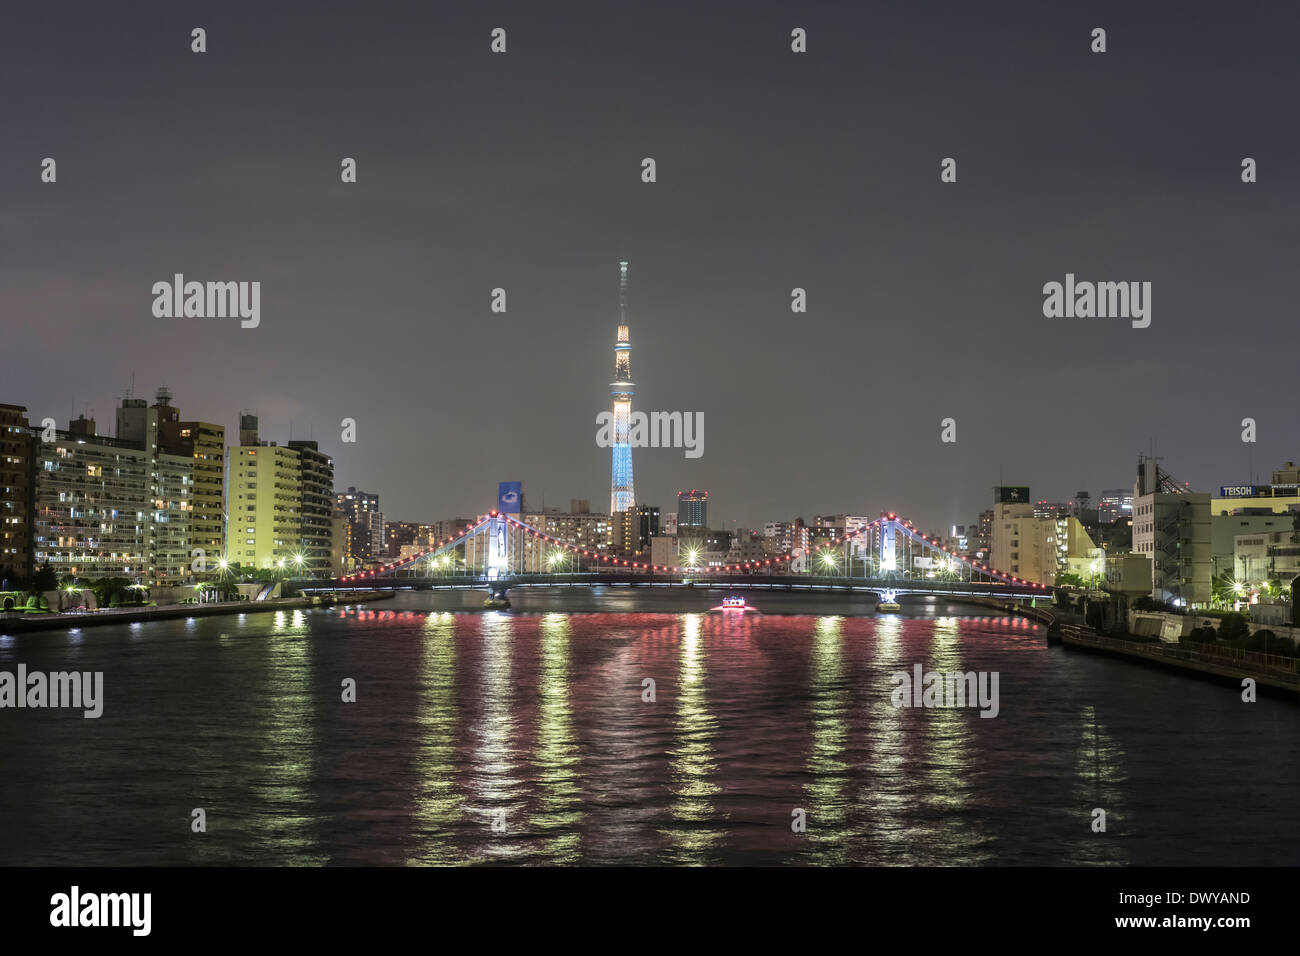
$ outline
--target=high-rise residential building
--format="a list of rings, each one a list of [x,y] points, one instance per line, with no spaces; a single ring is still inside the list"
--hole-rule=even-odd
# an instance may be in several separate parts
[[[421,530],[430,527],[413,522],[386,521],[384,529],[384,554],[387,559],[394,559],[400,557],[404,548],[420,550],[428,546],[425,540],[425,533]]]
[[[154,438],[149,427],[148,401],[142,398],[126,397],[116,411],[114,436],[119,440],[143,445],[149,439]],[[70,431],[85,434],[81,429],[71,426]],[[90,428],[93,435],[94,426],[92,421]],[[83,423],[87,421],[84,417],[80,419]]]
[[[192,496],[191,533],[191,548],[201,548],[207,555],[221,555],[224,547],[225,426],[201,421],[176,421],[161,426],[160,450],[168,454],[192,459],[194,484]]]
[[[200,550],[206,562],[215,562],[225,551],[224,534],[225,430],[223,425],[195,420],[183,421],[168,389],[160,386],[152,406],[142,398],[125,397],[115,415],[117,439],[136,444],[152,454],[188,459],[191,463],[187,511],[188,541],[182,545],[178,538],[176,522],[170,520],[165,534],[154,538],[170,537],[173,543],[166,548],[188,551],[186,577],[188,577]],[[83,416],[70,425],[69,432],[83,436],[95,436],[95,422]],[[163,562],[174,565],[174,560],[160,558]],[[158,477],[165,484],[167,479],[160,473]]]
[[[363,562],[371,564],[381,563],[387,559],[386,523],[384,514],[379,511],[369,511],[363,513],[359,524]]]
[[[1019,577],[1026,577],[1029,568],[1041,567],[1040,540],[1036,532],[1038,520],[1035,516],[1033,504],[1023,501],[997,501],[994,506],[990,534],[990,565],[1000,571]]]
[[[1186,485],[1180,485],[1158,466],[1155,459],[1143,456],[1139,459],[1137,479],[1133,490],[1133,552],[1147,555],[1152,562],[1152,598],[1182,606],[1195,607],[1208,605],[1211,599],[1212,560],[1211,500],[1209,494],[1191,492]]]
[[[1026,581],[1054,586],[1059,575],[1101,573],[1104,569],[1101,564],[1102,556],[1079,519],[1067,513],[1057,513],[1046,516],[1037,515],[1034,507],[1026,503],[1000,502],[995,506],[991,530],[990,565],[998,570]]]
[[[35,491],[35,564],[50,563],[57,573],[90,579],[111,576],[126,577],[151,586],[179,585],[193,580],[191,547],[194,476],[194,458],[162,452],[158,444],[159,425],[166,412],[142,404],[143,400],[128,399],[118,419],[129,439],[94,435],[94,420],[79,418],[69,430],[56,432],[53,442],[40,442]]]
[[[214,562],[224,551],[225,427],[218,424],[194,420],[181,421],[179,410],[170,405],[171,395],[167,389],[159,388],[153,408],[156,414],[158,450],[166,454],[193,459],[192,511],[190,517],[190,548],[202,550],[206,561]],[[140,400],[127,399],[118,411],[119,437],[122,429],[131,434],[143,434],[151,417],[149,411],[139,407]]]
[[[90,579],[118,576],[145,583],[150,545],[146,532],[152,520],[146,516],[153,471],[150,457],[136,442],[59,430],[52,441],[40,442],[35,494],[34,563],[38,566],[48,562],[58,574]]]
[[[299,566],[305,573],[319,577],[330,576],[333,566],[334,512],[336,508],[334,493],[334,465],[331,457],[321,452],[315,440],[290,440],[287,446],[299,455],[301,496],[299,510],[300,526],[297,551],[304,559]]]
[[[35,506],[35,472],[37,453],[37,435],[31,430],[25,406],[0,404],[0,590],[7,579],[13,587],[16,578],[29,579],[33,572],[33,526]]]
[[[227,449],[226,526],[226,560],[246,568],[277,568],[299,576],[330,576],[336,565],[335,523],[336,500],[333,485],[333,461],[313,440],[292,440],[285,445],[260,441],[256,415],[240,414],[240,444]]]
[[[379,511],[379,495],[361,491],[351,486],[344,492],[337,492],[336,496],[336,506],[346,514],[349,524],[349,541],[347,553],[348,566],[355,568],[379,560],[372,545],[371,523],[367,515]],[[382,547],[382,532],[375,543]]]
[[[151,582],[160,585],[177,585],[195,580],[192,541],[192,526],[194,478],[194,461],[191,457],[174,455],[158,451],[152,455],[152,470],[147,514],[151,523],[146,532],[149,545],[146,572]]]
[[[771,559],[776,553],[775,546],[772,539],[751,532],[734,536],[730,543],[730,547],[724,561],[729,564],[742,564],[748,562],[760,562]]]
[[[226,561],[244,568],[276,568],[295,573],[307,567],[307,557],[302,544],[303,471],[302,456],[297,448],[259,442],[256,416],[241,415],[240,444],[227,448],[227,498]],[[312,484],[319,491],[317,475]]]
[[[466,528],[473,525],[477,519],[462,517],[434,521],[430,527],[434,545],[450,540],[464,532]]]
[[[652,538],[659,535],[659,524],[660,510],[657,506],[639,505],[612,517],[613,521],[613,551],[630,559],[649,560]]]
[[[993,509],[987,509],[979,512],[975,539],[972,543],[973,550],[987,553],[991,546],[992,530],[994,515]]]
[[[36,489],[37,564],[48,561],[58,573],[87,578],[122,576],[150,586],[173,586],[194,581],[192,529],[195,460],[191,455],[171,454],[160,442],[162,423],[176,420],[176,410],[170,406],[170,394],[162,388],[152,408],[143,399],[125,398],[116,418],[120,433],[115,439],[97,435],[94,420],[81,416],[51,442],[40,442]]]
[[[630,437],[631,405],[635,390],[630,371],[631,344],[629,336],[627,290],[627,261],[620,261],[620,316],[615,347],[615,380],[610,386],[613,416],[611,488],[610,516],[629,511],[635,506],[635,498]]]
[[[350,532],[350,524],[346,515],[341,509],[334,507],[331,513],[332,534],[331,541],[330,576],[336,578],[342,577],[354,569],[348,565],[347,556],[349,552]]]
[[[707,517],[707,508],[708,492],[693,489],[689,491],[677,491],[677,510],[676,521],[678,529],[683,530],[690,528],[704,528],[708,526]]]
[[[764,523],[762,535],[772,540],[777,551],[789,550],[788,538],[790,523],[783,521],[769,521]]]
[[[610,516],[602,513],[580,512],[571,511],[567,513],[557,512],[529,513],[519,516],[522,522],[539,531],[549,535],[570,546],[593,552],[605,552],[609,550],[611,535]]]
[[[1122,518],[1132,518],[1133,496],[1132,489],[1110,489],[1102,492],[1098,502],[1098,521],[1102,524],[1111,524]]]

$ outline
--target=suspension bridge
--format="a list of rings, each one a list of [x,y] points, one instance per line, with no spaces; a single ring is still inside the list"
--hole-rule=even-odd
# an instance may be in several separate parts
[[[1050,588],[975,562],[916,530],[912,523],[889,512],[806,550],[737,562],[696,567],[685,554],[685,564],[666,565],[582,547],[530,526],[514,516],[493,511],[446,540],[392,563],[327,582],[302,581],[298,588],[305,593],[387,590],[392,589],[486,590],[490,601],[505,602],[512,588],[589,587],[599,585],[658,587],[705,587],[826,592],[852,591],[894,595],[965,596],[1019,601],[1049,598]]]

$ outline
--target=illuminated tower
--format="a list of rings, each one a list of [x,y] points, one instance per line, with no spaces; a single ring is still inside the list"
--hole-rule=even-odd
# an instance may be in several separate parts
[[[635,387],[630,375],[630,346],[627,310],[627,261],[620,261],[620,319],[615,347],[615,381],[610,385],[614,419],[611,485],[611,516],[632,509],[635,504],[631,447],[629,443],[631,403]]]

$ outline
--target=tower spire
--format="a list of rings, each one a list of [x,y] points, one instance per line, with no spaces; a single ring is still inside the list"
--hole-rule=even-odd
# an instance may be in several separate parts
[[[627,292],[627,275],[628,261],[620,261],[620,325],[626,327],[628,323]]]

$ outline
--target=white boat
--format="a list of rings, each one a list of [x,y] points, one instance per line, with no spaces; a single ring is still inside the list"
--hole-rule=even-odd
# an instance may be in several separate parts
[[[754,611],[754,608],[748,606],[744,597],[733,595],[725,597],[720,605],[712,610],[719,611],[735,611],[739,612]]]

